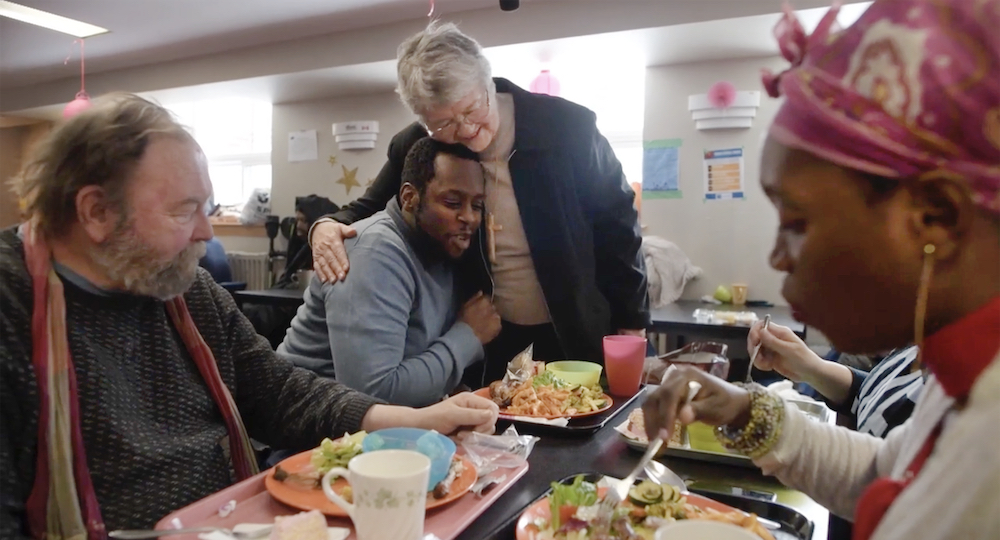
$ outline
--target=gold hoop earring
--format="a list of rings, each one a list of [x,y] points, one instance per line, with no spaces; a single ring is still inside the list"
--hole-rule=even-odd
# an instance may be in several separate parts
[[[932,244],[926,244],[923,249],[924,255],[922,271],[917,294],[917,299],[914,320],[914,341],[918,348],[918,353],[917,358],[911,371],[915,371],[921,368],[925,325],[926,321],[926,314],[930,284],[932,280],[934,267],[936,246]]]

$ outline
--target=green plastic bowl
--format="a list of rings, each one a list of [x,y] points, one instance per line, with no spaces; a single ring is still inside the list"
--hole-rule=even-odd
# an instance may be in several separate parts
[[[546,370],[551,372],[557,377],[567,382],[574,384],[579,384],[585,386],[592,386],[598,384],[603,368],[600,364],[589,362],[568,360],[566,361],[551,362],[546,364]]]

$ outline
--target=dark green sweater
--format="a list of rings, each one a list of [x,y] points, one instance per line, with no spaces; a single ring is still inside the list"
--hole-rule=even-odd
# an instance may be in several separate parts
[[[221,414],[160,300],[127,294],[103,292],[64,276],[69,344],[78,383],[83,432],[88,464],[107,529],[150,528],[164,515],[222,489],[233,483],[232,467],[221,443],[227,433]],[[229,293],[217,285],[202,269],[185,296],[192,318],[215,356],[223,380],[233,394],[251,438],[282,448],[308,449],[325,437],[360,430],[361,420],[376,400],[292,365],[276,356],[238,309]],[[37,451],[39,396],[31,361],[32,286],[24,262],[23,245],[14,228],[0,231],[0,486],[0,536],[6,538],[26,534],[24,505],[32,487]]]

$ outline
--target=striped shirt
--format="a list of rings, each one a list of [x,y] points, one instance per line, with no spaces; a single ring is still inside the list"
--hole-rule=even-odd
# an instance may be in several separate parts
[[[868,372],[851,368],[853,378],[850,394],[844,405],[850,404],[850,410],[837,410],[856,418],[857,431],[882,438],[886,436],[890,430],[906,421],[910,416],[924,384],[924,374],[919,370],[913,371],[911,367],[916,360],[918,349],[915,345],[907,348],[894,350]]]

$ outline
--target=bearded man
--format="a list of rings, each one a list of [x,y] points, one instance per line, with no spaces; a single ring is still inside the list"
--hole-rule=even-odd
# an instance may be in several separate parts
[[[325,437],[392,426],[424,427],[447,433],[463,428],[492,432],[497,412],[491,402],[466,394],[424,409],[391,406],[279,359],[239,311],[230,296],[197,264],[213,231],[203,209],[212,192],[205,156],[191,136],[161,107],[131,94],[98,99],[92,108],[60,125],[35,152],[13,187],[26,206],[26,224],[0,232],[0,471],[0,537],[100,538],[115,528],[151,528],[162,516],[258,472],[250,437],[281,448],[308,449]]]

